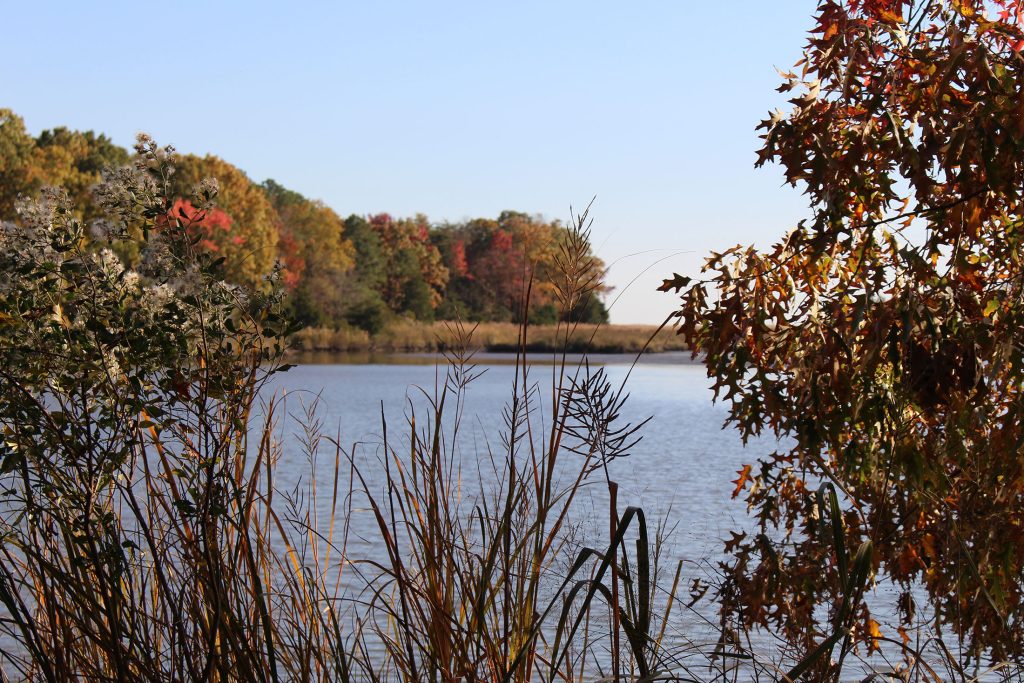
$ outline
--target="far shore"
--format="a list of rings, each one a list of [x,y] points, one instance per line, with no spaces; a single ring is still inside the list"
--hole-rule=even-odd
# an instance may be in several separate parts
[[[336,354],[393,355],[439,354],[459,345],[456,340],[461,334],[468,337],[468,348],[477,350],[495,359],[505,356],[514,360],[516,350],[521,346],[519,324],[497,322],[463,323],[460,332],[454,323],[443,322],[425,323],[402,319],[393,321],[374,334],[356,328],[305,328],[293,337],[293,354]],[[548,355],[565,352],[578,356],[585,353],[594,363],[598,357],[624,355],[645,358],[669,354],[674,358],[689,357],[687,346],[673,328],[650,325],[579,324],[570,326],[564,325],[531,325],[527,330],[525,349],[528,355]]]
[[[446,362],[446,356],[440,352],[307,352],[295,351],[288,356],[289,363],[306,365],[430,365]],[[592,354],[570,353],[565,355],[566,365],[573,366],[580,364],[584,359],[593,366],[641,364],[646,365],[682,365],[699,364],[701,360],[692,358],[689,351],[666,351],[641,353],[596,353]],[[511,352],[478,351],[468,361],[478,365],[512,365],[516,363],[516,354]],[[526,362],[532,365],[550,365],[562,362],[563,354],[547,352],[528,352],[525,356]]]

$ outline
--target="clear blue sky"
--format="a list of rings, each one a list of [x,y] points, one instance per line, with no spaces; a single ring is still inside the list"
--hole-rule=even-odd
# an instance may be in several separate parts
[[[422,212],[436,221],[493,215],[508,208],[563,219],[594,196],[594,241],[598,254],[612,265],[608,278],[622,295],[611,311],[613,322],[659,322],[672,308],[673,298],[652,290],[673,271],[695,274],[706,252],[740,243],[768,244],[806,213],[799,192],[782,186],[779,169],[754,170],[758,120],[781,101],[775,67],[789,67],[799,58],[815,5],[811,0],[715,2],[548,2],[129,3],[13,2],[4,5],[4,39],[0,43],[0,103],[23,116],[31,133],[59,125],[102,131],[124,146],[141,130],[186,152],[217,154],[240,167],[257,181],[270,177],[310,197],[322,199],[342,214],[387,211],[399,216]]]

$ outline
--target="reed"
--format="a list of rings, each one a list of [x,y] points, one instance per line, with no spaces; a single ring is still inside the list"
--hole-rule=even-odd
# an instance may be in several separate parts
[[[555,353],[564,350],[574,353],[618,353],[633,354],[688,350],[672,328],[649,325],[611,325],[579,324],[571,326],[572,332],[567,340],[563,334],[567,326],[562,325],[531,325],[525,351]],[[389,323],[375,336],[353,328],[306,328],[296,333],[293,339],[293,348],[299,352],[376,353],[427,352],[443,352],[453,343],[449,334],[450,322],[425,323],[399,318]],[[476,350],[495,352],[515,352],[520,349],[520,325],[515,323],[482,322],[474,324],[475,329],[471,342]]]
[[[386,471],[383,490],[372,489],[354,455],[350,462],[386,550],[381,560],[355,562],[366,565],[367,590],[363,620],[386,655],[358,661],[363,674],[383,680],[579,680],[611,674],[618,680],[646,677],[671,668],[655,634],[673,603],[651,558],[654,549],[642,511],[630,507],[619,519],[614,503],[609,513],[608,538],[600,549],[570,545],[577,496],[586,485],[606,486],[614,499],[615,486],[607,466],[635,446],[641,424],[621,424],[624,388],[612,386],[602,371],[564,361],[551,369],[546,401],[523,356],[533,329],[519,326],[517,364],[499,438],[471,460],[487,468],[487,478],[467,477],[457,453],[466,401],[478,371],[472,361],[477,328],[454,322],[447,329],[448,374],[428,399],[426,414],[410,413],[406,440],[398,444],[385,423],[382,459],[370,466]],[[575,217],[573,236],[562,252],[566,272],[586,273],[586,213]],[[592,285],[581,276],[567,282],[560,299],[568,307]],[[563,324],[551,330],[568,352],[569,341],[584,333],[579,325]],[[603,621],[594,615],[602,610],[612,615]],[[594,659],[603,648],[612,654]]]
[[[497,485],[478,484],[474,496],[463,495],[458,434],[473,378],[473,329],[457,323],[448,328],[448,370],[422,418],[413,414],[401,447],[383,423],[384,491],[369,487],[358,453],[325,436],[313,403],[302,415],[300,434],[282,433],[310,464],[307,484],[281,490],[274,475],[283,453],[278,401],[259,402],[270,376],[283,369],[278,339],[286,334],[275,294],[244,296],[216,281],[217,266],[192,247],[187,219],[169,218],[161,188],[169,174],[170,155],[154,146],[142,146],[140,165],[109,191],[117,216],[148,217],[160,234],[144,247],[143,262],[192,273],[197,281],[175,292],[159,272],[128,273],[115,257],[86,250],[82,226],[57,198],[39,213],[37,225],[4,233],[12,271],[26,275],[7,296],[2,403],[4,508],[0,518],[0,632],[4,678],[50,681],[89,680],[148,681],[413,680],[579,678],[602,636],[591,614],[596,593],[614,597],[604,632],[615,674],[654,672],[662,659],[651,631],[659,574],[646,557],[651,544],[642,516],[630,509],[621,521],[612,509],[606,548],[574,551],[568,543],[574,499],[596,477],[614,492],[606,465],[635,444],[637,426],[618,424],[623,392],[586,366],[555,366],[546,411],[523,355],[531,340],[528,326],[518,328],[520,354],[501,438],[487,453]],[[374,516],[383,558],[350,556],[346,539],[359,495]],[[586,213],[563,252],[566,269],[586,270]],[[626,532],[631,518],[641,519],[635,570],[626,563]],[[565,350],[585,329],[567,323],[556,330]],[[570,281],[561,296],[569,307],[591,284]],[[329,493],[317,486],[325,452],[332,458]],[[25,312],[56,311],[52,319]],[[588,625],[579,640],[580,614]]]

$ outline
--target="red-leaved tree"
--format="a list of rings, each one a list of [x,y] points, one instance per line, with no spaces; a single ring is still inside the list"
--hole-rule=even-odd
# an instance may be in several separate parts
[[[680,331],[704,359],[718,397],[729,407],[729,420],[746,437],[766,431],[791,438],[777,454],[740,471],[735,493],[744,495],[757,519],[757,530],[733,538],[724,596],[727,615],[741,627],[769,626],[805,651],[835,645],[835,666],[825,656],[815,675],[833,677],[853,645],[898,647],[911,660],[917,655],[911,627],[930,614],[930,634],[956,639],[967,657],[1020,661],[1024,655],[1024,281],[1024,8],[1016,0],[822,0],[804,57],[779,90],[795,92],[789,112],[774,112],[766,122],[758,164],[776,162],[809,199],[810,216],[766,251],[736,246],[708,258],[699,282],[677,277],[664,286],[682,292]],[[871,574],[900,586],[900,624],[890,629],[879,623],[850,582],[853,552],[861,546],[868,553]],[[823,481],[835,488],[842,508],[837,520],[814,493]],[[842,529],[841,543],[829,530]]]

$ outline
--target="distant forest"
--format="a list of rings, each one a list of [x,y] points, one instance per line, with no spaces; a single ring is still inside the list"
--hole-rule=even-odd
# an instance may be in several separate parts
[[[532,323],[555,323],[558,317],[556,302],[560,247],[568,232],[563,224],[520,212],[505,211],[495,218],[478,218],[458,223],[433,223],[424,215],[398,219],[386,213],[343,218],[321,201],[310,199],[271,180],[255,183],[239,168],[215,156],[178,155],[175,174],[168,178],[176,216],[195,221],[196,244],[223,257],[223,277],[231,282],[257,288],[277,263],[295,319],[309,327],[356,327],[374,334],[396,316],[425,322],[458,318],[470,321],[522,322],[526,282],[531,282],[528,316]],[[0,108],[0,220],[17,221],[18,197],[35,197],[44,186],[63,186],[87,223],[103,221],[91,192],[106,169],[116,169],[132,162],[132,153],[101,134],[58,128],[31,137],[18,114]],[[609,290],[603,283],[603,264],[595,257],[592,277],[603,284],[573,307],[567,317],[578,322],[607,322],[608,313],[600,296]],[[215,178],[219,188],[215,207],[201,212],[196,191],[206,178]],[[135,256],[114,243],[110,246],[130,264]]]

